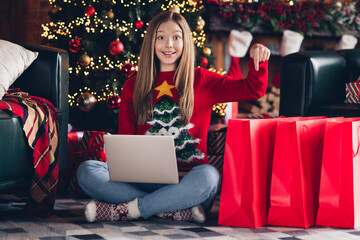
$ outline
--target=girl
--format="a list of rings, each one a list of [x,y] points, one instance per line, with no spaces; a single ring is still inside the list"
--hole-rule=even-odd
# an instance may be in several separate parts
[[[174,12],[165,11],[154,17],[149,26],[140,52],[139,69],[137,76],[126,81],[122,91],[122,102],[119,111],[119,134],[149,134],[174,135],[179,172],[182,178],[179,184],[158,184],[110,182],[107,164],[99,161],[89,160],[81,164],[77,172],[77,179],[84,192],[95,199],[88,203],[85,209],[85,216],[88,222],[103,220],[126,220],[150,217],[154,215],[175,220],[180,220],[204,222],[219,188],[220,178],[217,169],[209,164],[206,155],[207,132],[209,127],[212,107],[215,103],[250,100],[259,98],[265,94],[268,80],[267,61],[270,55],[270,50],[260,44],[254,44],[250,50],[250,56],[248,77],[244,79],[225,76],[200,68],[194,69],[195,53],[191,30],[182,15]],[[240,70],[239,65],[233,63],[230,71],[235,76]]]

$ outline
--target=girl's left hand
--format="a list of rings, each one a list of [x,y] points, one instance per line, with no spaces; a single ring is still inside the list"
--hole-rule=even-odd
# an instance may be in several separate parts
[[[254,44],[251,48],[249,53],[251,58],[253,58],[255,67],[255,70],[258,71],[259,69],[259,63],[263,61],[269,60],[270,56],[270,50],[265,46],[261,44]]]

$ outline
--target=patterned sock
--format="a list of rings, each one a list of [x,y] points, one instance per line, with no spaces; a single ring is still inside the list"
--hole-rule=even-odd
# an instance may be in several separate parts
[[[128,211],[129,215],[132,219],[136,219],[142,216],[141,215],[141,214],[138,208],[138,198],[137,198],[133,200],[128,203]]]
[[[172,212],[162,213],[158,215],[159,217],[167,219],[171,219],[177,221],[193,221],[197,222],[202,223],[206,221],[206,216],[201,206],[202,205],[198,205],[188,209],[180,210]]]
[[[88,222],[101,221],[115,221],[120,220],[124,221],[133,219],[129,214],[128,203],[114,204],[107,203],[94,200],[92,200],[86,205],[85,212],[85,217]]]

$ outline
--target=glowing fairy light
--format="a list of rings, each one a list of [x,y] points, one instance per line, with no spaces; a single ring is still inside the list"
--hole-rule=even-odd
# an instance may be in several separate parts
[[[227,104],[225,103],[220,103],[215,105],[214,105],[212,109],[212,111],[213,111],[219,115],[221,116],[225,116],[226,114]]]
[[[41,36],[50,41],[63,41],[68,42],[73,39],[81,39],[82,45],[79,54],[83,51],[87,52],[90,58],[89,64],[85,66],[80,65],[78,58],[76,63],[69,67],[69,74],[75,78],[69,81],[84,81],[83,85],[88,85],[85,82],[100,81],[100,86],[96,90],[86,86],[75,89],[68,95],[68,101],[70,106],[77,106],[76,101],[80,94],[87,91],[94,95],[98,101],[106,101],[109,96],[120,94],[124,80],[119,74],[120,70],[125,63],[131,63],[138,72],[138,65],[139,55],[125,45],[126,54],[121,55],[114,57],[108,52],[104,54],[96,55],[91,55],[92,51],[87,51],[87,45],[93,38],[97,39],[101,39],[103,35],[113,32],[115,37],[120,35],[120,41],[124,37],[130,37],[132,33],[143,39],[146,33],[146,29],[150,22],[144,22],[144,27],[136,29],[134,22],[125,20],[118,18],[110,19],[102,13],[96,12],[91,17],[84,15],[75,17],[66,22],[61,20],[54,22],[47,23],[42,25],[43,32]],[[181,13],[196,13],[204,9],[203,0],[191,0],[187,1],[171,0],[162,2],[161,9],[166,10],[173,6],[178,6]],[[95,8],[105,0],[48,0],[53,9],[54,14],[74,6],[78,8],[93,5]],[[151,0],[147,1],[143,0],[132,1],[126,0],[106,0],[113,5],[120,4],[122,8],[129,8],[128,12],[119,14],[126,14],[131,11],[140,6],[145,9],[157,0]],[[206,41],[206,33],[202,30],[192,32],[195,46],[201,48],[203,47]],[[110,76],[101,83],[102,79],[93,78],[95,72],[100,72],[106,76]],[[78,32],[79,28],[83,33],[79,36]]]

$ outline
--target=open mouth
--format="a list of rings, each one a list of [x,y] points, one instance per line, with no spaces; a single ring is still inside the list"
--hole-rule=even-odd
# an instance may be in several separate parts
[[[161,52],[166,56],[171,56],[175,54],[177,52]]]

